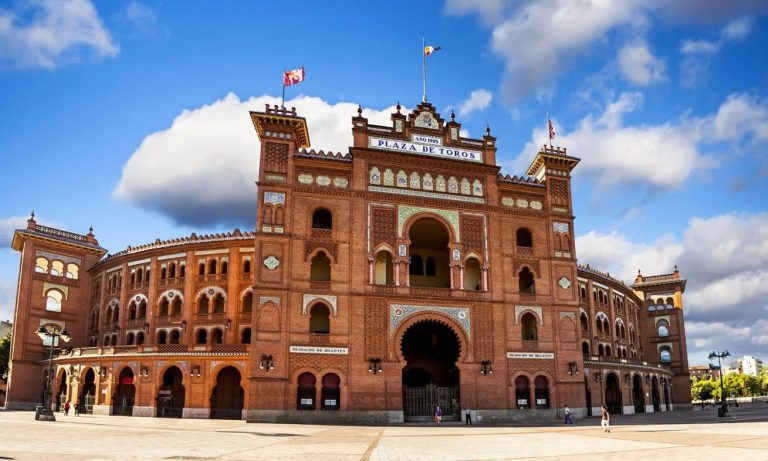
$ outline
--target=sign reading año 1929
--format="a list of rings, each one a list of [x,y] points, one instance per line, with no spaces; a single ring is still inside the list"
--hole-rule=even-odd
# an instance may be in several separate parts
[[[405,153],[424,155],[482,163],[483,161],[482,151],[470,150],[460,147],[442,146],[442,139],[429,136],[418,135],[414,135],[411,141],[407,141],[375,137],[368,137],[368,145],[370,148],[381,149]]]

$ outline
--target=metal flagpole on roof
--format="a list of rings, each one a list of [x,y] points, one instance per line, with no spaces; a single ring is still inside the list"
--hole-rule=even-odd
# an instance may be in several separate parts
[[[284,104],[285,88],[285,76],[287,69],[288,68],[284,67],[283,77],[282,96],[281,104],[281,108],[284,108]]]
[[[421,52],[422,52],[423,62],[423,93],[422,102],[426,102],[427,100],[426,87],[426,64],[425,39],[423,36],[423,42]]]

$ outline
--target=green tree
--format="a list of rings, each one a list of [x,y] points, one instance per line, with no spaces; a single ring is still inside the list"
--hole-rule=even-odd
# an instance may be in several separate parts
[[[692,400],[708,400],[713,397],[714,383],[710,380],[706,380],[702,378],[699,381],[695,382],[691,388],[691,394]]]
[[[0,376],[4,376],[8,368],[10,355],[11,335],[10,331],[6,336],[0,339]]]

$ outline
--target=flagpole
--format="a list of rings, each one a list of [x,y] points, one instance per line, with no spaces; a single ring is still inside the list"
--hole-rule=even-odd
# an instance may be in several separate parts
[[[282,109],[284,106],[285,88],[285,74],[288,68],[284,67],[283,78],[282,94],[281,107]]]
[[[427,100],[426,87],[426,62],[425,43],[425,39],[423,36],[423,41],[421,53],[422,53],[423,61],[423,93],[422,102],[426,102]]]

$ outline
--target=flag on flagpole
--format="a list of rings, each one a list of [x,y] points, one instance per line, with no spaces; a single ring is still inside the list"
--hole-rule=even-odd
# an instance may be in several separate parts
[[[432,46],[425,46],[424,49],[424,56],[428,56],[433,53],[440,50],[442,48],[439,46],[434,47]]]
[[[549,133],[550,147],[552,146],[552,142],[555,137],[555,129],[551,121],[552,120],[548,118],[548,129]]]
[[[289,70],[284,72],[284,77],[283,82],[284,86],[288,86],[300,83],[304,80],[305,76],[304,68],[303,66],[297,69]]]

